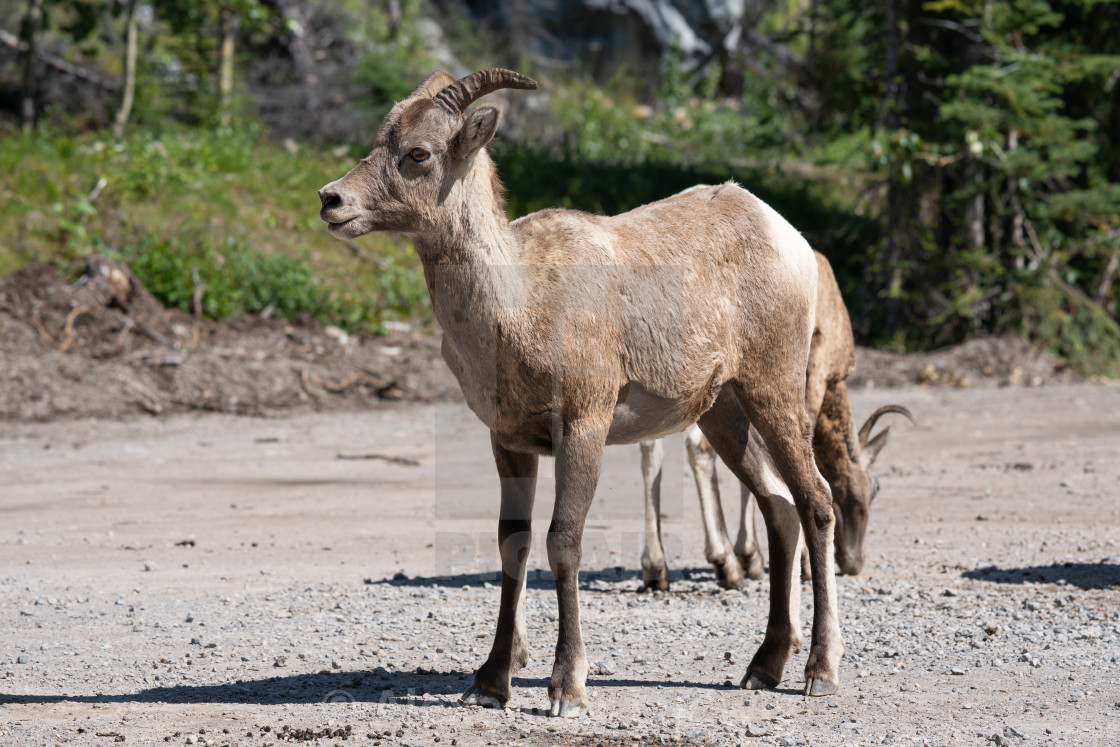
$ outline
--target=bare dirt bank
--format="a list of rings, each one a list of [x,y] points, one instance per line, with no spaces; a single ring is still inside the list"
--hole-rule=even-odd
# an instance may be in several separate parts
[[[254,316],[223,325],[161,308],[126,268],[94,256],[84,278],[74,286],[66,283],[52,268],[38,264],[0,281],[0,419],[18,420],[95,417],[105,418],[204,411],[265,416],[296,412],[337,412],[375,408],[387,401],[429,402],[460,397],[456,383],[442,372],[438,340],[431,332],[357,337],[307,321],[293,324]],[[1036,351],[1020,339],[982,339],[944,350],[914,355],[897,355],[861,348],[852,386],[892,387],[918,384],[943,386],[1038,385],[1077,380],[1059,360]]]

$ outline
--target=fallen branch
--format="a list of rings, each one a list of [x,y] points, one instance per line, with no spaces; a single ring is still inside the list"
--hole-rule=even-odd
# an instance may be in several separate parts
[[[320,400],[320,396],[311,390],[311,373],[307,367],[299,368],[299,378],[302,389],[312,400],[318,404]]]
[[[349,454],[341,452],[337,454],[336,458],[340,460],[381,460],[396,464],[415,467],[420,466],[420,462],[413,458],[376,453],[360,454]]]
[[[89,314],[90,310],[84,307],[78,307],[70,312],[66,319],[63,332],[64,336],[64,341],[59,345],[59,350],[64,352],[68,350],[75,338],[73,327],[75,322],[78,317],[84,314]]]
[[[344,240],[343,242],[346,247],[357,256],[363,259],[370,259],[370,254],[366,249],[354,241],[348,240]]]
[[[347,377],[337,384],[332,384],[313,374],[311,379],[316,385],[325,390],[334,394],[342,393],[357,383],[362,382],[369,384],[376,390],[385,386],[382,381],[375,377],[364,371],[360,371]]]

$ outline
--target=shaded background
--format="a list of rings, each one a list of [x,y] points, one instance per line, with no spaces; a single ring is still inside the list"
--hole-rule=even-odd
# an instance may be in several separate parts
[[[355,333],[431,324],[418,260],[403,237],[381,235],[337,243],[319,226],[315,189],[341,174],[368,149],[381,114],[439,66],[459,75],[496,64],[521,70],[541,81],[540,91],[507,95],[508,117],[493,150],[509,193],[510,217],[557,205],[605,213],[620,212],[695,184],[734,178],[774,206],[832,260],[860,342],[901,352],[936,347],[991,334],[1018,334],[1088,374],[1120,373],[1117,274],[1120,240],[1120,3],[1103,0],[785,0],[389,0],[265,0],[195,1],[13,0],[0,7],[0,276],[43,262],[74,279],[94,251],[126,263],[163,305],[219,320],[257,314],[316,320]]]

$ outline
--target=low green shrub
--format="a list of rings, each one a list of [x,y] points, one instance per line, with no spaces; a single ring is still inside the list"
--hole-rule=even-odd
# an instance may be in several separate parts
[[[199,293],[200,311],[211,318],[224,319],[269,311],[282,319],[290,319],[301,313],[333,322],[327,291],[305,264],[287,257],[263,254],[252,250],[231,237],[221,249],[206,242],[195,241],[188,244],[175,240],[151,243],[138,249],[131,257],[125,256],[131,268],[144,285],[163,305],[193,313],[195,294]]]

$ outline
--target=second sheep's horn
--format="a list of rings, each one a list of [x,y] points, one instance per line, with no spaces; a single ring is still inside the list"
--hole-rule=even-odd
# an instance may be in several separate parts
[[[917,421],[909,409],[900,405],[886,405],[876,410],[866,421],[860,429],[858,436],[860,445],[865,446],[872,430],[878,419],[884,415],[892,413],[901,414],[910,420],[913,424],[917,425]]]

